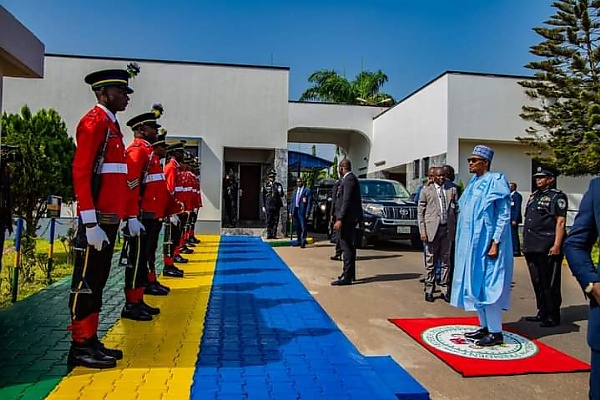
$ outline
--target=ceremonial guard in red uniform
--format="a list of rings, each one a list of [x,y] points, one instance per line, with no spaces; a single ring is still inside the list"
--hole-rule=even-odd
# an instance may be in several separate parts
[[[160,226],[158,220],[164,216],[165,206],[171,197],[167,189],[159,158],[155,156],[152,144],[156,139],[160,125],[155,120],[162,115],[163,109],[160,104],[155,104],[152,112],[139,115],[126,122],[134,132],[134,141],[127,149],[128,183],[130,190],[130,195],[127,204],[128,223],[127,230],[131,231],[131,222],[140,220],[143,227],[141,233],[136,235],[132,232],[130,242],[127,267],[125,273],[125,287],[126,303],[121,313],[122,318],[140,321],[147,321],[152,320],[152,315],[158,315],[160,310],[145,303],[143,298],[149,278],[148,257],[149,238],[154,237]],[[167,289],[159,286],[155,282],[152,287],[152,294],[167,295]]]
[[[180,213],[182,214],[170,216],[165,225],[164,245],[163,249],[164,261],[163,275],[174,277],[183,277],[183,271],[174,266],[174,262],[183,263],[188,263],[187,259],[181,257],[178,245],[181,238],[182,229],[186,222],[186,213]],[[185,193],[182,184],[181,162],[183,161],[184,149],[184,143],[180,142],[167,147],[167,156],[171,156],[164,169],[164,172],[168,190],[175,198],[177,202],[185,204]]]
[[[76,252],[69,304],[72,320],[69,329],[72,333],[72,342],[68,357],[69,365],[96,368],[110,368],[116,366],[116,361],[124,356],[120,350],[107,349],[98,339],[97,334],[103,291],[110,272],[115,241],[120,222],[125,217],[128,194],[126,154],[121,132],[115,114],[126,109],[130,95],[134,91],[127,85],[131,73],[126,70],[102,70],[86,76],[85,81],[94,92],[98,102],[79,122],[76,132],[77,145],[72,168],[74,192],[78,203],[79,226],[75,246]],[[137,65],[129,64],[134,75],[139,71]],[[141,229],[133,223],[132,228]]]
[[[190,220],[187,239],[186,242],[189,245],[193,246],[196,244],[200,243],[200,240],[196,238],[194,233],[195,225],[197,220],[199,208],[202,207],[202,203],[200,191],[199,170],[199,166],[197,157],[190,162],[190,179],[192,183],[192,211],[190,214]]]
[[[193,250],[187,247],[191,226],[192,219],[192,215],[195,206],[194,193],[194,182],[195,178],[191,172],[190,165],[192,161],[191,155],[186,153],[183,161],[180,165],[181,182],[182,200],[185,205],[185,212],[181,215],[182,225],[181,234],[177,249],[180,254],[189,254],[193,253]]]

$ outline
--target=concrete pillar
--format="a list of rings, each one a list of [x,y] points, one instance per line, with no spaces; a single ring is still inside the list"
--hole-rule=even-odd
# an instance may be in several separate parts
[[[279,182],[283,185],[285,194],[287,191],[288,167],[288,152],[287,148],[276,148],[274,154],[274,167],[276,171]],[[278,237],[283,237],[287,236],[288,229],[287,225],[288,217],[288,210],[285,205],[281,210],[280,219],[280,223],[278,229]],[[289,199],[284,199],[289,203]]]

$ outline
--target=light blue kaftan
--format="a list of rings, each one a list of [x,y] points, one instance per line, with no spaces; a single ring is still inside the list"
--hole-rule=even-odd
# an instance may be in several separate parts
[[[451,294],[451,305],[463,308],[468,311],[480,310],[488,305],[497,305],[507,310],[510,303],[510,290],[513,271],[513,255],[510,225],[510,192],[509,185],[503,174],[488,172],[479,177],[474,175],[459,201],[459,213],[457,226],[454,271]],[[487,256],[492,240],[499,242],[497,258],[491,258]]]

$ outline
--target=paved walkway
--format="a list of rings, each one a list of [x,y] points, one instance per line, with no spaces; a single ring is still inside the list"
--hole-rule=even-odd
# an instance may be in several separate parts
[[[169,296],[148,298],[148,302],[161,308],[161,314],[152,322],[120,321],[119,314],[123,300],[122,290],[123,268],[115,266],[107,287],[101,325],[105,344],[123,349],[125,356],[116,369],[99,371],[82,368],[67,371],[65,361],[70,341],[65,328],[69,321],[67,305],[68,281],[63,281],[7,309],[0,311],[0,400],[23,399],[199,399],[366,399],[427,398],[426,392],[390,358],[362,356],[273,250],[258,238],[205,236],[185,267],[185,279],[162,279],[172,290]]]

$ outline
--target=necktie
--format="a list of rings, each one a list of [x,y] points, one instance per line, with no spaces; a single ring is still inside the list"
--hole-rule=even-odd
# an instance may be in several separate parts
[[[441,204],[442,208],[440,216],[441,218],[441,224],[445,224],[446,223],[447,215],[447,209],[446,198],[444,192],[443,187],[440,187],[438,193],[441,200]]]
[[[299,207],[300,197],[302,189],[300,187],[298,190],[297,188],[296,203],[296,207]]]

